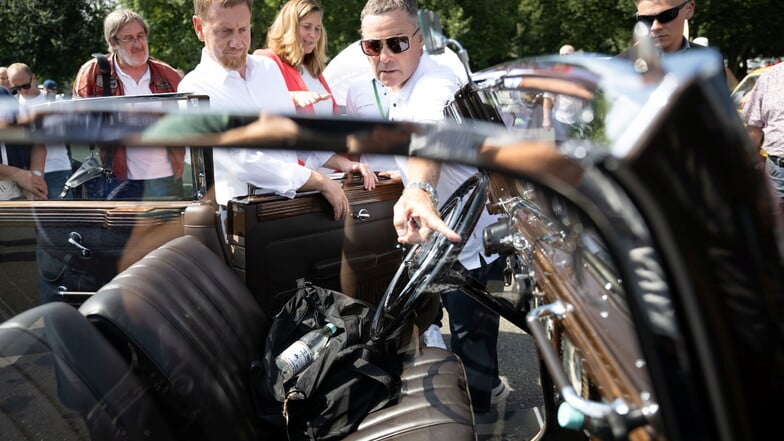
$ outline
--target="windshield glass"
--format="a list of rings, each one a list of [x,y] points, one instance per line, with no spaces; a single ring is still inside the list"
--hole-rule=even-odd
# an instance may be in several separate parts
[[[619,402],[655,415],[657,398],[640,341],[676,337],[679,333],[660,250],[633,191],[618,178],[651,150],[648,129],[654,125],[677,95],[703,73],[690,58],[712,60],[712,54],[685,55],[671,64],[667,76],[639,75],[630,64],[588,54],[564,58],[550,57],[498,66],[478,74],[444,107],[444,121],[437,122],[210,109],[210,96],[172,93],[53,102],[16,116],[13,103],[2,103],[0,128],[4,159],[19,154],[29,159],[42,146],[67,146],[72,166],[48,198],[35,194],[36,170],[16,166],[0,182],[19,191],[0,200],[0,377],[23,385],[6,393],[12,398],[24,395],[31,377],[45,379],[34,387],[56,407],[34,407],[40,417],[60,416],[48,438],[80,439],[85,431],[98,438],[112,417],[88,418],[97,403],[111,403],[112,391],[84,393],[92,371],[67,357],[73,336],[65,331],[94,332],[96,355],[121,377],[128,368],[143,386],[139,419],[174,431],[245,426],[250,434],[259,422],[245,417],[256,410],[245,393],[210,395],[212,386],[249,391],[247,380],[264,368],[260,352],[269,322],[308,284],[336,291],[372,306],[372,349],[397,354],[422,347],[444,347],[458,352],[468,372],[491,369],[486,407],[466,397],[480,395],[461,379],[445,387],[457,404],[445,405],[450,425],[477,416],[476,431],[534,439],[544,426],[530,425],[553,403],[601,419],[616,410],[607,404]],[[438,230],[417,212],[400,217],[403,196],[414,192],[441,216],[451,231]],[[490,355],[473,357],[460,338],[469,325],[487,324]],[[24,405],[1,406],[0,434],[33,430],[18,416],[30,409]],[[412,182],[405,174],[423,162],[437,167],[439,178],[433,182]],[[164,422],[147,419],[156,410],[144,403],[165,403]],[[402,243],[400,229],[422,235],[422,243]],[[637,419],[652,434],[662,429],[656,419]],[[539,356],[544,355],[551,379],[542,384]],[[430,423],[419,415],[405,421],[419,427]],[[417,398],[431,404],[449,398],[428,395]],[[642,336],[634,324],[642,321],[651,327]],[[69,314],[46,305],[66,303]],[[178,412],[193,402],[208,407]],[[92,360],[79,349],[73,360]]]

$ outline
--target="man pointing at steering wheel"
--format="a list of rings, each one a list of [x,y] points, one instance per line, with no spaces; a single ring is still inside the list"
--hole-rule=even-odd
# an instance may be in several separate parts
[[[437,63],[424,53],[423,41],[417,19],[418,6],[415,0],[368,0],[361,13],[361,47],[371,66],[373,77],[358,80],[349,87],[347,95],[347,112],[351,114],[402,121],[437,121],[443,119],[443,108],[459,89],[459,78],[451,69]],[[496,219],[484,210],[475,228],[465,238],[461,238],[442,221],[438,213],[439,195],[447,197],[478,171],[475,167],[456,165],[444,166],[422,159],[397,157],[396,161],[406,188],[395,207],[394,222],[400,243],[417,243],[426,240],[432,231],[437,231],[453,242],[466,241],[455,265],[462,265],[469,276],[484,285],[491,276],[500,277],[504,262],[496,255],[486,257],[482,255],[481,231]],[[486,412],[498,398],[505,398],[507,389],[498,376],[497,353],[498,315],[481,306],[461,291],[443,292],[441,298],[449,314],[452,350],[461,357],[466,368],[472,403],[476,412]],[[434,325],[425,332],[425,344],[443,347],[438,327]],[[496,400],[490,400],[495,392]]]

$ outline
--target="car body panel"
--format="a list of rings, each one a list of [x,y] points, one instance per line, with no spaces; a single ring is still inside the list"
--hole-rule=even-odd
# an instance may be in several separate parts
[[[215,149],[244,147],[409,155],[476,166],[490,178],[487,203],[477,205],[503,217],[497,231],[484,230],[486,248],[492,242],[509,261],[510,284],[494,290],[471,287],[450,271],[449,244],[433,252],[449,278],[443,285],[439,274],[422,274],[421,285],[437,293],[456,283],[469,295],[495,311],[536,344],[537,383],[541,385],[543,426],[517,432],[536,433],[533,438],[669,439],[753,439],[775,430],[776,411],[767,399],[783,392],[784,267],[781,220],[766,178],[725,87],[721,59],[715,51],[707,50],[648,59],[645,72],[629,61],[588,54],[513,61],[478,72],[445,109],[450,120],[437,124],[291,115],[219,114],[203,109],[154,111],[151,120],[103,100],[98,108],[78,102],[79,114],[68,113],[67,104],[49,114],[54,123],[0,129],[3,142],[44,142],[119,143],[136,146],[183,145],[196,152],[193,197],[177,201],[0,201],[1,269],[8,290],[35,292],[36,226],[59,228],[93,226],[100,231],[123,232],[123,242],[110,247],[116,262],[155,258],[172,239],[200,229],[211,250],[233,271],[231,286],[245,286],[270,316],[299,279],[319,277],[341,289],[346,262],[359,262],[353,279],[368,283],[367,299],[387,298],[381,283],[402,258],[389,219],[401,185],[386,181],[372,194],[347,181],[345,187],[355,215],[366,208],[375,223],[332,221],[330,209],[318,194],[301,194],[290,200],[271,195],[238,195],[230,204],[229,240],[223,244],[210,184],[215,181],[210,152]],[[581,122],[564,139],[541,127],[543,94],[566,94],[582,102]],[[576,430],[559,426],[557,414],[564,402],[593,419],[596,425]],[[181,318],[211,344],[221,337],[195,310]],[[151,281],[163,282],[133,264],[129,270],[106,259],[115,272],[97,271],[103,277],[148,274]],[[160,294],[174,307],[188,295],[171,286]],[[11,372],[19,354],[12,350],[0,356],[0,371]],[[354,249],[346,246],[355,226],[366,234]],[[264,129],[226,142],[233,128]],[[25,305],[8,307],[16,315],[22,308],[40,312],[29,293]],[[217,422],[213,433],[247,436]],[[503,415],[492,415],[491,425],[506,423],[508,433],[516,430]],[[12,318],[0,329],[35,327]],[[8,424],[24,406],[16,406],[0,424]],[[256,351],[263,342],[234,342]],[[404,259],[398,271],[416,274]],[[83,251],[66,240],[64,245],[71,253]],[[152,327],[141,329],[149,336],[160,336]],[[263,248],[280,238],[280,248]],[[17,391],[4,401],[18,403]],[[199,222],[187,222],[189,209]],[[197,266],[200,255],[185,260]],[[406,431],[390,422],[392,432]]]

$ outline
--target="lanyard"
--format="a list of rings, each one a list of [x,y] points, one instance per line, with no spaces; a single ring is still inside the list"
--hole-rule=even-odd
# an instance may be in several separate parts
[[[378,90],[377,91],[376,79],[373,79],[372,82],[375,98],[378,109],[385,120],[388,119],[389,113],[389,109],[385,110],[384,110],[380,100]]]

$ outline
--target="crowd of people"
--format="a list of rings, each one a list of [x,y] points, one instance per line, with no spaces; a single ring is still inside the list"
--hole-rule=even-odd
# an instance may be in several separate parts
[[[184,92],[208,95],[212,109],[328,115],[340,114],[343,104],[347,114],[392,120],[435,121],[443,119],[443,109],[466,80],[465,70],[450,68],[424,52],[422,31],[417,24],[417,0],[368,0],[359,15],[362,39],[354,46],[363,53],[368,63],[347,87],[345,101],[339,105],[324,74],[327,65],[325,11],[316,0],[289,0],[279,11],[267,34],[266,47],[251,52],[251,0],[196,0],[192,20],[194,32],[203,45],[199,64],[184,76],[167,63],[149,56],[150,25],[137,13],[121,8],[105,18],[104,35],[110,52],[84,62],[73,84],[74,97],[89,97]],[[365,188],[372,190],[377,182],[376,172],[398,171],[405,186],[395,208],[394,225],[401,243],[419,243],[437,231],[453,241],[466,241],[457,263],[481,284],[500,278],[505,259],[482,254],[481,231],[496,219],[485,211],[469,237],[460,237],[439,218],[440,195],[448,195],[478,170],[472,167],[455,165],[443,166],[423,159],[398,157],[391,161],[371,156],[353,159],[336,153],[310,153],[224,148],[214,150],[217,204],[224,210],[230,198],[247,194],[250,185],[270,190],[284,197],[293,197],[297,191],[318,190],[332,206],[337,221],[349,214],[349,203],[340,183],[329,178],[323,170],[362,174]],[[485,412],[508,395],[508,387],[499,375],[497,359],[499,316],[482,307],[458,290],[440,296],[449,318],[451,350],[459,354],[466,367],[473,406],[477,412]],[[134,197],[181,195],[185,149],[169,147],[151,148],[116,147],[103,149],[100,154],[118,179],[127,180]],[[41,199],[56,198],[71,170],[68,148],[62,145],[15,147],[2,145],[1,188],[9,181],[20,189],[9,196]],[[767,152],[767,168],[780,195],[784,200],[784,151],[782,119],[784,108],[784,65],[762,77],[743,110],[752,140]],[[701,48],[684,37],[684,23],[695,13],[695,0],[635,0],[637,19],[648,25],[650,34],[661,51],[670,53]],[[18,95],[21,116],[33,105],[46,100],[58,85],[46,82],[39,91],[33,70],[22,62],[0,69],[0,92]],[[556,139],[565,139],[580,109],[580,103],[554,94],[544,97],[547,114],[543,124],[557,132]],[[436,312],[423,337],[427,345],[446,347],[440,335],[440,314]],[[637,48],[633,47],[618,56],[634,60]],[[574,52],[574,47],[565,44],[560,51],[563,56]]]

